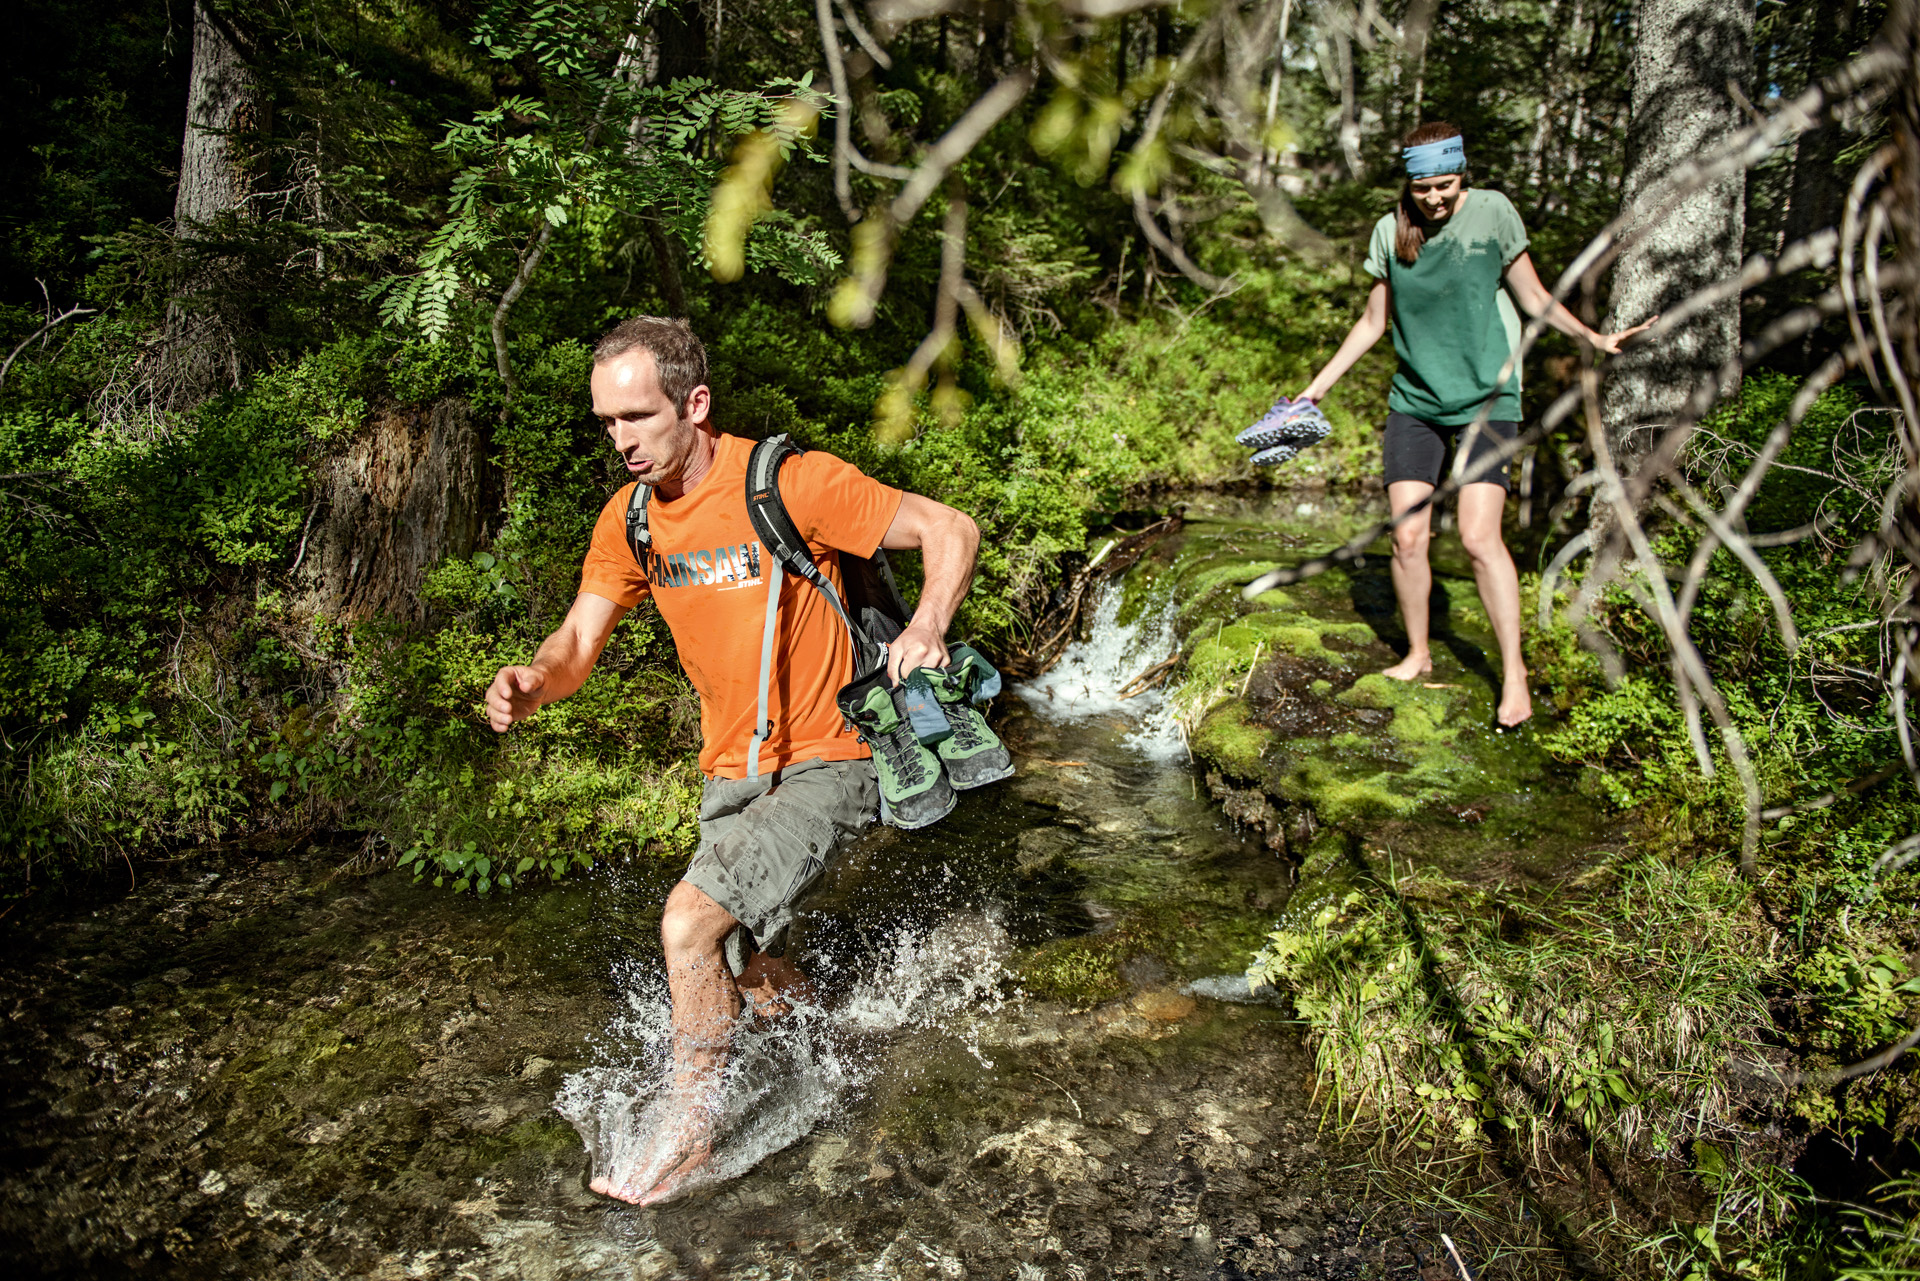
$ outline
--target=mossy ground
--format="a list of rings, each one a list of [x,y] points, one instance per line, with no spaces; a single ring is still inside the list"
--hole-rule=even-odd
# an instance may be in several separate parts
[[[1521,1171],[1565,1246],[1611,1262],[1715,1201],[1698,1154],[1712,1150],[1748,1172],[1782,1152],[1740,1135],[1739,1089],[1726,1075],[1730,1060],[1758,1058],[1769,1022],[1763,970],[1726,959],[1766,950],[1769,930],[1727,861],[1649,848],[1544,746],[1542,728],[1502,734],[1493,728],[1496,675],[1489,629],[1456,553],[1436,547],[1435,669],[1424,682],[1385,679],[1401,636],[1382,559],[1372,550],[1363,562],[1244,601],[1236,589],[1273,565],[1339,546],[1378,512],[1351,509],[1330,518],[1322,495],[1312,530],[1227,507],[1198,514],[1159,573],[1200,590],[1182,612],[1187,668],[1172,697],[1189,721],[1194,754],[1233,785],[1264,791],[1277,815],[1309,813],[1319,835],[1293,846],[1299,886],[1256,959],[1252,974],[1281,986],[1314,1033],[1319,1077],[1334,1117],[1377,1137],[1387,1168],[1464,1157]],[[1586,1187],[1556,1186],[1550,1172],[1569,1159],[1606,1171]],[[1761,1228],[1782,1212],[1780,1199],[1746,1206],[1746,1228]],[[1552,1274],[1570,1256],[1550,1250],[1530,1265]],[[1511,1224],[1514,1244],[1541,1238]]]

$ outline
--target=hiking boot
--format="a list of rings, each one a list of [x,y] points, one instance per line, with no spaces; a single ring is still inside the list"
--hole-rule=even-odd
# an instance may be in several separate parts
[[[896,688],[889,688],[884,666],[842,688],[836,700],[841,712],[872,752],[881,798],[881,821],[897,828],[916,829],[935,823],[951,812],[956,802],[955,791],[942,771],[940,758],[915,737]]]
[[[929,681],[931,669],[920,669],[908,674],[899,687],[899,696],[906,716],[915,736],[924,746],[935,747],[951,736],[953,732]]]
[[[962,644],[950,648],[950,663],[946,669],[925,669],[924,673],[945,716],[952,734],[936,746],[952,786],[961,791],[1005,779],[1015,773],[1010,754],[970,701],[982,701],[1000,688],[1000,675],[975,651]]]

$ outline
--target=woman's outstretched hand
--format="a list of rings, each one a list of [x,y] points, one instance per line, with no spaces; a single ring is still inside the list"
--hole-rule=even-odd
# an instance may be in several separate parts
[[[1624,343],[1652,327],[1661,318],[1657,315],[1639,325],[1609,334],[1594,334],[1593,344],[1599,352],[1618,355]]]

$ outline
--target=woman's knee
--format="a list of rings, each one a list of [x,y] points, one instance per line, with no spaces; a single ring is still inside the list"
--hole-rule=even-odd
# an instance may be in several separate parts
[[[710,949],[716,946],[737,923],[728,912],[703,891],[689,882],[683,881],[677,884],[669,895],[664,907],[661,924],[662,947],[669,956]]]
[[[1497,563],[1508,555],[1499,528],[1495,526],[1491,528],[1462,528],[1461,533],[1462,544],[1470,559],[1476,563]]]
[[[1417,525],[1409,524],[1396,527],[1392,534],[1394,553],[1400,559],[1425,560],[1431,540],[1430,526],[1422,523]]]

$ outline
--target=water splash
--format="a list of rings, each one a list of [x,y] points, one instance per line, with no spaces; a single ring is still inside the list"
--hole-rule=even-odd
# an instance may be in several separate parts
[[[772,1021],[750,1022],[736,1032],[726,1072],[714,1098],[714,1156],[686,1188],[732,1179],[802,1137],[858,1096],[888,1063],[890,1042],[900,1033],[935,1028],[960,1037],[983,1066],[991,1067],[977,1044],[974,1015],[995,1013],[1005,1001],[1011,938],[993,915],[966,914],[924,931],[902,930],[889,941],[843,999],[829,1006],[796,1002],[790,1014]],[[599,1064],[567,1077],[553,1105],[575,1127],[586,1146],[594,1176],[631,1167],[657,1132],[670,1121],[671,1023],[664,975],[650,968],[625,975],[629,1010],[606,1030]],[[830,972],[815,975],[825,989],[834,987]]]
[[[1058,721],[1082,720],[1100,716],[1120,716],[1134,725],[1123,741],[1149,760],[1164,762],[1183,756],[1186,749],[1175,715],[1157,688],[1125,699],[1122,695],[1132,681],[1179,649],[1174,627],[1177,603],[1172,596],[1143,608],[1131,623],[1118,623],[1123,594],[1115,584],[1101,586],[1084,640],[1073,641],[1049,671],[1014,689],[1042,718]]]

